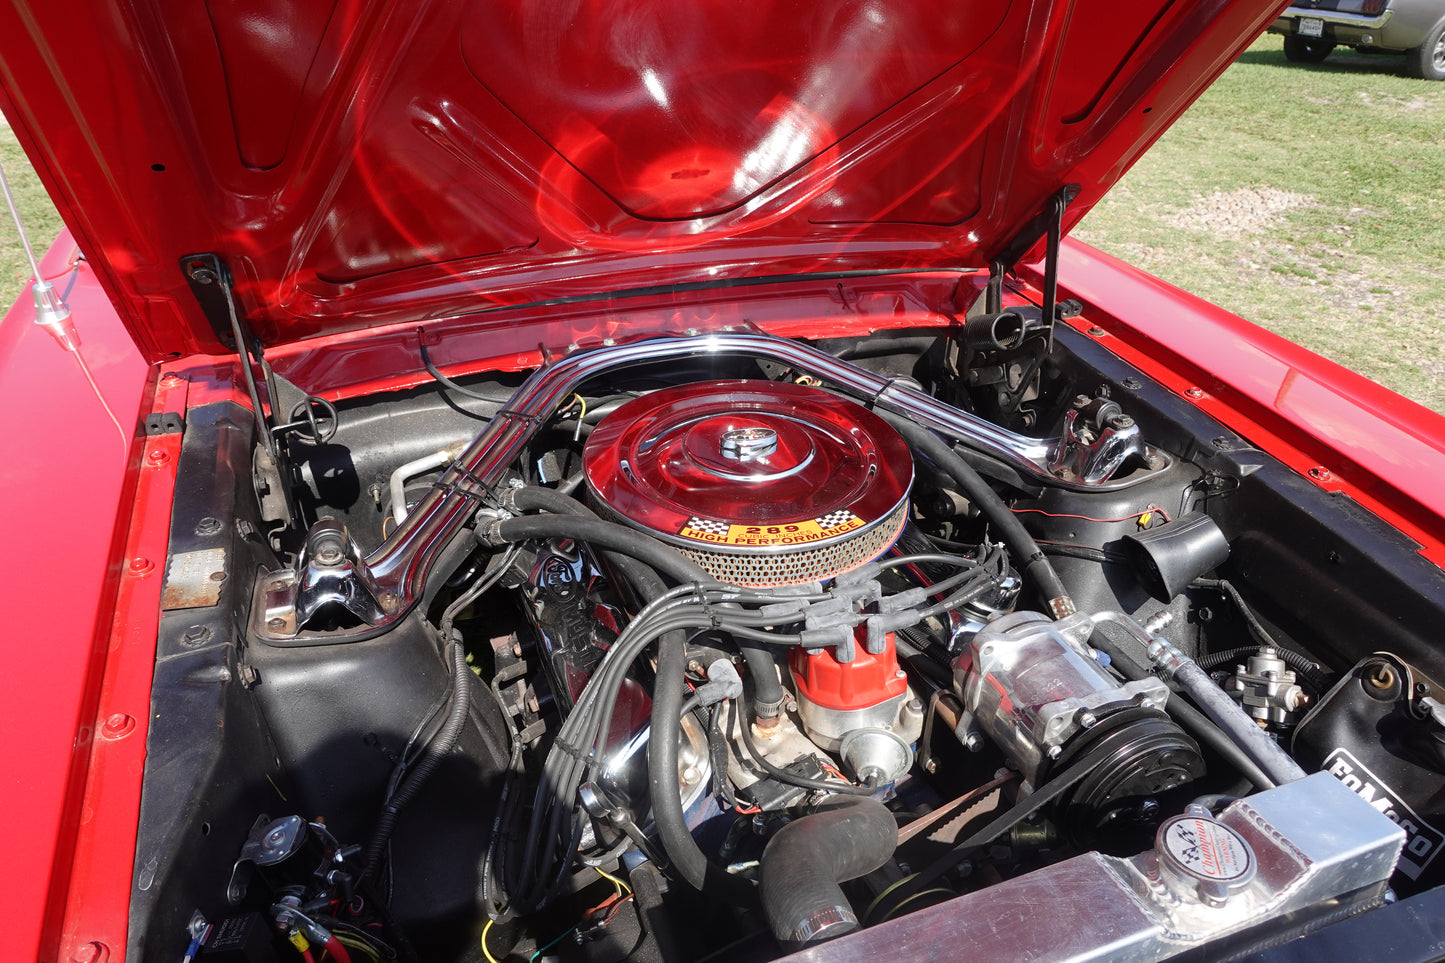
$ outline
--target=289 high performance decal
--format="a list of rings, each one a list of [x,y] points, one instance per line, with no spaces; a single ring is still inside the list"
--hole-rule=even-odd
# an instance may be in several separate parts
[[[798,545],[827,539],[856,530],[865,524],[863,519],[849,511],[836,511],[824,516],[785,524],[745,525],[694,517],[690,518],[677,533],[682,537],[705,543],[745,547],[757,547],[781,545]]]

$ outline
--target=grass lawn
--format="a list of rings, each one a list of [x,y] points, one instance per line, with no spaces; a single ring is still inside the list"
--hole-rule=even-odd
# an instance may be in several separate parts
[[[5,120],[0,116],[0,160],[18,205],[37,258],[42,256],[62,227],[60,219]],[[23,247],[14,228],[14,223],[0,196],[0,317],[4,314],[24,290],[30,274]]]
[[[1445,173],[1445,85],[1404,77],[1401,57],[1364,55],[1339,47],[1319,66],[1285,62],[1281,37],[1267,35],[1253,44],[1079,225],[1074,235],[1445,414]]]
[[[1445,85],[1403,77],[1401,58],[1336,51],[1320,66],[1288,64],[1283,57],[1279,36],[1257,40],[1075,230],[1078,237],[1350,367],[1438,411],[1445,412],[1445,131]],[[12,181],[32,238],[43,250],[61,226],[8,128],[0,124],[0,158]],[[7,306],[19,294],[29,273],[7,217],[0,234],[0,303]]]

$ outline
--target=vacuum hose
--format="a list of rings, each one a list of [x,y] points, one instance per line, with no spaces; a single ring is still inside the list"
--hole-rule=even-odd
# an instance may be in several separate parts
[[[910,446],[923,454],[958,484],[963,493],[991,523],[1017,563],[1031,581],[1052,618],[1062,618],[1076,611],[1076,607],[1052,565],[1022,523],[974,468],[937,434],[911,421],[886,411],[875,411],[898,431]]]

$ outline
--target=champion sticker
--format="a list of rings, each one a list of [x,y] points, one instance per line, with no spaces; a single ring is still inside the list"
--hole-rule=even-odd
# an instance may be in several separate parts
[[[1177,865],[1198,878],[1226,883],[1242,879],[1250,873],[1252,866],[1252,856],[1246,843],[1228,827],[1211,819],[1186,816],[1169,821],[1162,830],[1164,850]]]
[[[849,511],[838,511],[816,518],[792,523],[771,525],[742,525],[695,517],[690,518],[677,533],[682,537],[701,542],[742,547],[782,546],[806,544],[848,533],[862,527],[865,523],[861,518]]]
[[[1412,809],[1385,783],[1343,748],[1337,748],[1326,758],[1323,768],[1405,831],[1406,841],[1396,869],[1411,880],[1417,879],[1429,864],[1445,846],[1445,834],[1424,820]]]

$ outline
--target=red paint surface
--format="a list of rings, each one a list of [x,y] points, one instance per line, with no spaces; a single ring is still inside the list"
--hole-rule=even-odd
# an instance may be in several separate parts
[[[238,279],[243,309],[266,344],[609,290],[821,271],[981,267],[1067,183],[1080,185],[1066,223],[1076,222],[1283,6],[1283,0],[959,3],[758,0],[742,15],[731,1],[638,4],[629,0],[462,0],[414,4],[170,3],[153,0],[102,0],[78,15],[65,4],[20,1],[0,8],[0,105],[150,359],[218,349],[177,265],[180,257],[204,251],[221,255]]]
[[[1061,297],[1075,297],[1086,305],[1084,313],[1068,323],[1081,330],[1102,329],[1101,343],[1241,435],[1329,491],[1345,493],[1423,545],[1420,553],[1445,567],[1445,520],[1441,516],[1439,479],[1445,476],[1445,418],[1359,375],[1078,241],[1064,243],[1060,268]],[[1042,283],[1037,272],[1025,272],[1026,282]]]
[[[11,832],[0,892],[7,919],[3,956],[18,961],[52,956],[78,832],[83,832],[81,794],[91,754],[113,605],[119,583],[137,469],[130,447],[104,413],[72,356],[34,324],[28,289],[0,326],[0,409],[4,415],[5,454],[0,460],[0,504],[6,506],[6,551],[0,554],[0,584],[6,585],[5,641],[0,647],[0,731],[5,734],[0,782]],[[134,435],[147,386],[147,368],[85,264],[67,295],[85,360],[129,437]],[[97,859],[128,875],[134,846],[134,821]],[[119,702],[140,721],[125,743],[143,746],[149,681]],[[40,265],[45,275],[63,272],[75,245],[64,234]],[[164,558],[160,555],[146,580],[158,582]],[[129,884],[112,898],[128,899]],[[65,292],[69,280],[61,277],[55,286]],[[139,790],[139,768],[130,779]]]

